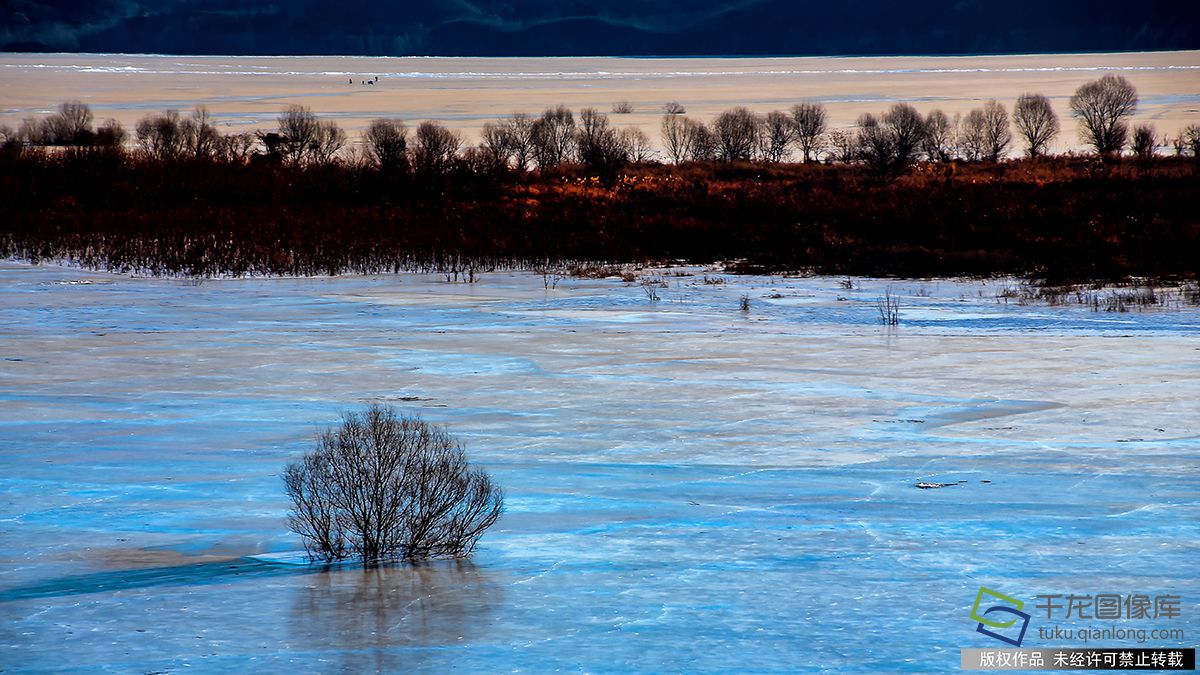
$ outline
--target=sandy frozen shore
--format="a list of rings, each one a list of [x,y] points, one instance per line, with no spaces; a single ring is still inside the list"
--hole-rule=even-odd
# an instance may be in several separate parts
[[[657,59],[653,58],[538,58],[200,57],[104,55],[2,54],[0,62],[0,122],[15,127],[22,118],[47,113],[60,101],[75,97],[91,104],[99,118],[114,117],[131,128],[142,115],[170,108],[186,110],[196,103],[208,106],[226,131],[271,127],[284,104],[302,103],[356,133],[373,117],[398,117],[412,122],[428,119],[442,120],[474,141],[483,122],[517,111],[535,112],[559,104],[608,111],[616,101],[631,101],[635,113],[614,117],[619,125],[641,125],[657,144],[661,106],[668,100],[680,101],[690,114],[705,120],[735,104],[760,111],[786,108],[805,99],[826,103],[834,126],[849,126],[861,112],[879,112],[897,100],[911,102],[924,112],[938,107],[951,114],[964,112],[993,97],[1010,106],[1022,92],[1039,92],[1050,96],[1059,116],[1067,117],[1067,99],[1080,84],[1111,72],[1130,78],[1142,97],[1136,120],[1154,123],[1161,134],[1173,134],[1188,123],[1200,120],[1200,51],[1173,52],[1059,55],[931,57]],[[1055,151],[1078,147],[1074,123],[1066,120]],[[360,84],[378,75],[377,85]]]
[[[990,646],[966,616],[980,584],[1032,602],[1041,593],[1179,593],[1188,641],[1200,627],[1200,410],[1200,309],[1184,304],[1128,314],[1020,304],[997,297],[1006,282],[861,280],[850,290],[834,278],[729,277],[725,284],[704,284],[701,276],[673,276],[655,304],[636,285],[610,280],[565,280],[552,290],[531,274],[488,274],[474,286],[415,276],[210,281],[200,285],[0,262],[0,660],[6,670],[335,672],[676,671],[958,672],[959,648]],[[508,512],[471,561],[377,570],[308,568],[290,563],[298,542],[286,529],[279,469],[343,409],[370,400],[389,401],[451,427],[508,491]],[[887,288],[901,297],[901,327],[880,327],[875,302]],[[917,482],[956,483],[943,489],[917,489]],[[1162,627],[1151,620],[1121,627]]]

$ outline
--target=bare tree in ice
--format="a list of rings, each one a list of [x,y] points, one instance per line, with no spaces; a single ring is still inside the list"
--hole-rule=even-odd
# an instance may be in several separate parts
[[[292,503],[288,527],[301,536],[311,559],[329,561],[360,557],[364,564],[390,559],[415,559],[470,556],[483,532],[496,522],[503,511],[503,492],[484,471],[470,465],[461,443],[439,426],[432,425],[417,417],[400,416],[390,407],[373,404],[360,413],[345,413],[341,426],[319,434],[316,448],[285,468],[282,479]]]

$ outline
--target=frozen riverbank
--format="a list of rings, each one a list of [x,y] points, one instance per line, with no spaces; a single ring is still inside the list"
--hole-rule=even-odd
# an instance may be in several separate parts
[[[864,280],[847,290],[835,279],[730,278],[724,285],[675,276],[653,304],[636,284],[568,280],[546,291],[539,276],[496,274],[472,286],[416,276],[209,281],[201,285],[0,263],[0,481],[0,662],[15,670],[221,670],[253,664],[268,671],[406,670],[827,670],[831,672],[957,669],[959,647],[989,646],[966,616],[980,584],[1032,602],[1037,593],[1141,593],[1182,595],[1181,626],[1192,640],[1199,625],[1200,443],[1200,311],[1191,306],[1122,313],[1004,303],[998,283]],[[299,543],[286,531],[279,469],[344,408],[384,399],[449,425],[507,489],[509,510],[470,563],[370,571],[318,571],[270,562]],[[901,327],[881,328],[875,303],[886,287],[901,295]],[[936,490],[916,489],[919,481],[965,483]]]

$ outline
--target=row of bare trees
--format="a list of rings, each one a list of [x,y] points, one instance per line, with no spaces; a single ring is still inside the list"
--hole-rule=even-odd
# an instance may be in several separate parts
[[[1025,154],[1031,157],[1046,155],[1051,142],[1060,132],[1060,122],[1047,96],[1029,92],[1017,98],[1011,116],[1005,107],[994,100],[953,119],[939,109],[922,116],[911,104],[895,104],[883,114],[864,113],[850,130],[829,129],[827,110],[819,103],[800,103],[787,112],[775,111],[761,116],[741,106],[721,113],[708,125],[671,111],[662,116],[662,145],[672,162],[725,160],[779,162],[798,152],[805,163],[824,157],[825,161],[862,162],[881,172],[895,171],[922,157],[930,161],[943,162],[958,159],[996,162],[1005,156],[1018,138]],[[1137,156],[1150,156],[1159,144],[1152,125],[1141,125],[1130,132],[1128,120],[1137,108],[1137,91],[1121,76],[1109,75],[1081,86],[1068,102],[1073,115],[1079,120],[1081,137],[1101,155],[1120,154],[1128,144]],[[1200,125],[1190,125],[1173,141],[1178,154],[1196,154],[1200,146]]]
[[[146,116],[135,125],[135,144],[145,155],[162,160],[189,158],[245,162],[257,156],[293,166],[323,164],[339,158],[361,158],[384,170],[443,173],[460,164],[482,169],[548,169],[568,162],[603,168],[648,161],[657,157],[646,134],[636,127],[616,128],[605,114],[588,107],[577,114],[562,105],[536,116],[520,113],[483,125],[480,144],[467,147],[461,135],[432,120],[420,123],[410,139],[408,126],[398,119],[374,119],[363,134],[361,146],[348,148],[346,134],[332,121],[319,119],[309,108],[291,105],[279,115],[275,131],[220,133],[207,109],[199,105],[186,117],[174,110]],[[861,163],[882,174],[898,173],[915,161],[997,161],[1008,155],[1015,140],[1029,157],[1046,155],[1061,126],[1048,97],[1029,92],[1018,98],[1011,112],[994,100],[953,119],[939,109],[922,116],[911,104],[897,103],[882,114],[863,113],[852,128],[831,129],[827,109],[818,102],[799,103],[788,110],[759,114],[743,106],[724,111],[707,124],[684,115],[684,107],[674,102],[665,106],[661,126],[661,148],[670,162],[784,162],[798,155],[801,161]],[[1111,156],[1129,150],[1145,158],[1171,143],[1178,155],[1200,156],[1200,124],[1191,124],[1172,139],[1158,138],[1151,124],[1130,128],[1129,119],[1137,109],[1136,89],[1122,76],[1108,75],[1079,87],[1068,104],[1079,125],[1081,138],[1100,155]],[[93,114],[86,104],[71,100],[43,120],[26,119],[17,132],[0,126],[0,143],[45,146],[124,146],[129,136],[116,120],[109,119],[93,130]]]

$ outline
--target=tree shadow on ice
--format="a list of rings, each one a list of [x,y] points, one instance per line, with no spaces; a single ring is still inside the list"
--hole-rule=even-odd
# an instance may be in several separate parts
[[[110,571],[58,578],[31,585],[7,589],[0,591],[0,602],[57,597],[168,586],[187,586],[217,584],[260,578],[319,573],[326,570],[326,566],[311,566],[279,563],[245,557],[237,559],[181,565]]]
[[[450,645],[459,645],[483,634],[492,623],[493,610],[504,601],[503,588],[482,569],[468,560],[436,560],[413,564],[339,568],[309,578],[297,591],[288,622],[289,640],[312,649],[328,651],[331,658],[337,657],[344,672],[407,670]]]

